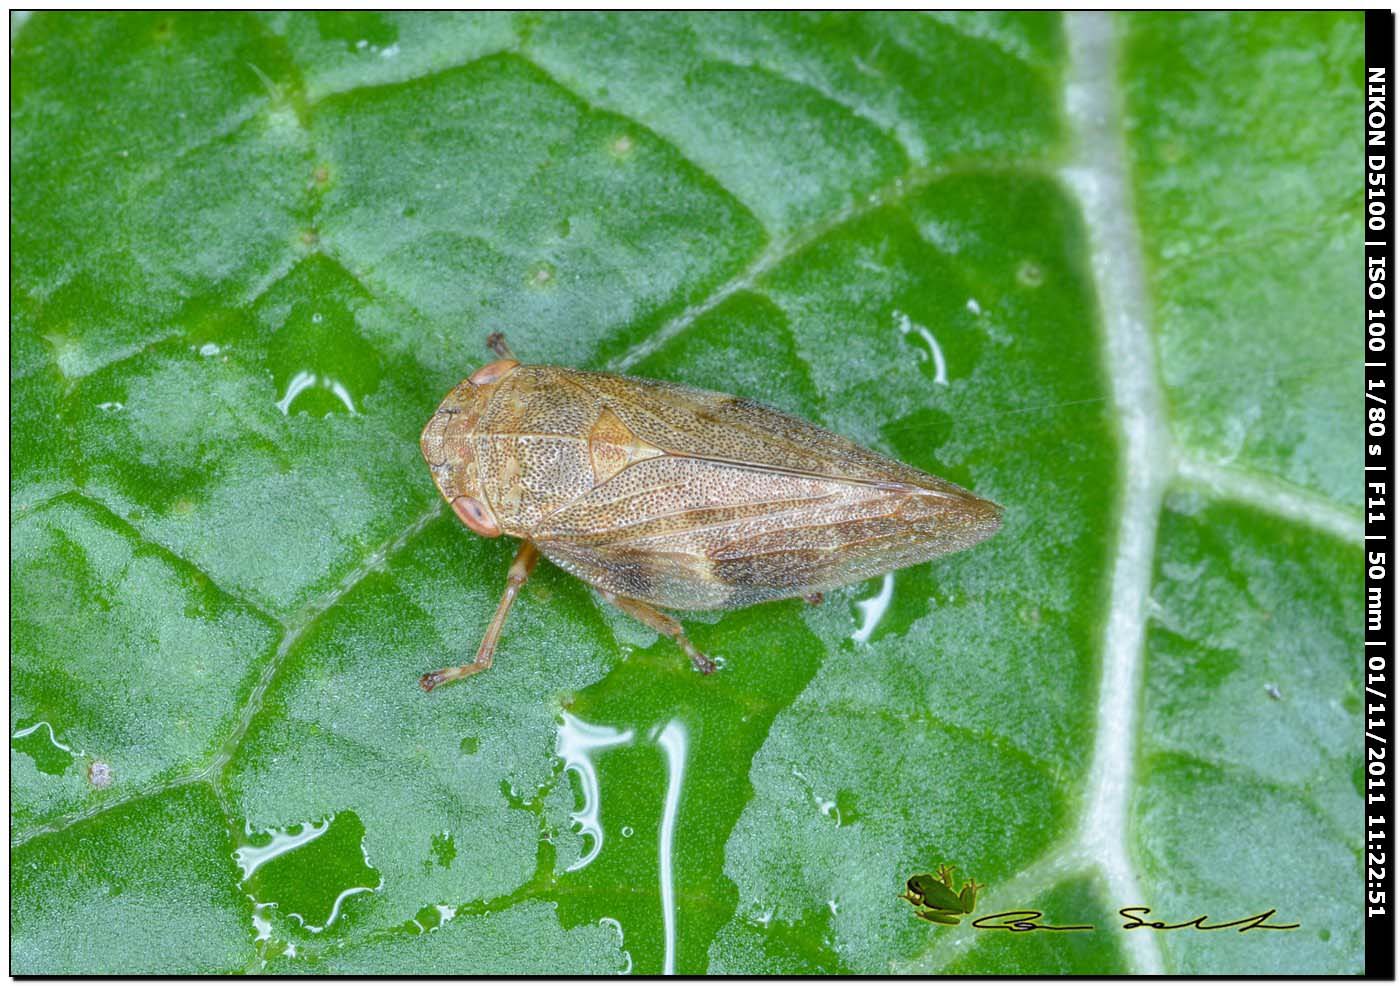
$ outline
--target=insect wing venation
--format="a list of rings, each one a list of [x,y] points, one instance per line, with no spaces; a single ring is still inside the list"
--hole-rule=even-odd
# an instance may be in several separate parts
[[[703,609],[739,605],[827,590],[976,543],[996,528],[997,508],[954,485],[874,453],[825,430],[762,405],[724,395],[642,380],[578,373],[571,382],[599,395],[601,414],[620,423],[636,437],[635,448],[657,448],[664,454],[635,459],[581,496],[544,518],[532,533],[542,552],[568,571],[604,589],[673,609]]]

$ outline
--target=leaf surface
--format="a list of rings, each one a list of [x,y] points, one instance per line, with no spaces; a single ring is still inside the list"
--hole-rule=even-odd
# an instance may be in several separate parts
[[[21,22],[12,46],[12,889],[15,972],[755,973],[1354,972],[1361,966],[1360,881],[1360,546],[1354,298],[1347,245],[1362,221],[1347,142],[1362,84],[1360,15],[1054,16],[1039,14],[37,14]],[[500,596],[513,545],[473,537],[443,507],[417,452],[418,431],[449,388],[487,360],[485,334],[503,329],[523,359],[673,380],[762,399],[1003,504],[1003,530],[977,548],[827,596],[686,618],[691,638],[725,666],[701,679],[674,648],[547,563],[527,583],[488,675],[424,696],[416,676],[472,653]],[[1095,933],[1018,935],[925,923],[898,895],[909,877],[947,863],[984,885],[977,914],[1028,907]],[[1299,929],[1251,934],[1123,931],[1117,909],[1143,903],[1170,920],[1276,911]],[[1264,104],[1299,127],[1255,127]]]

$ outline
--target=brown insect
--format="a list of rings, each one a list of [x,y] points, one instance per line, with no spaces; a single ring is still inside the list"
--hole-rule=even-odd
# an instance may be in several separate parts
[[[486,340],[501,359],[477,370],[448,394],[422,432],[420,447],[438,488],[463,523],[484,538],[506,534],[522,539],[497,610],[472,663],[422,675],[424,690],[489,668],[504,619],[540,554],[596,588],[606,600],[675,641],[703,673],[716,666],[689,641],[678,622],[655,607],[685,610],[732,608],[798,595],[818,603],[822,592],[977,544],[998,529],[1001,507],[960,487],[859,446],[832,432],[748,399],[658,381],[517,362],[499,333]]]

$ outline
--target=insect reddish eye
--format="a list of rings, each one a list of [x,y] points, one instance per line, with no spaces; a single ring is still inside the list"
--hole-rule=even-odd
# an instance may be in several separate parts
[[[452,508],[461,521],[478,535],[489,538],[497,537],[502,533],[495,519],[479,500],[466,496],[458,496],[452,500]]]

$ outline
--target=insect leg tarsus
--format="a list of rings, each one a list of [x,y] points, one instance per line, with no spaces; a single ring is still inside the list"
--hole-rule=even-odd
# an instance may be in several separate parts
[[[507,343],[504,333],[498,332],[494,332],[488,335],[486,342],[487,346],[495,353],[503,359],[517,360]]]
[[[539,556],[539,552],[531,542],[523,541],[509,570],[506,588],[473,662],[461,666],[445,668],[425,674],[419,680],[420,686],[427,692],[439,685],[484,671],[491,666],[496,645],[507,615],[521,588],[527,580]]]
[[[599,590],[606,600],[656,631],[672,638],[691,660],[696,669],[705,674],[712,674],[717,667],[714,661],[698,650],[685,634],[681,624],[672,617],[641,601],[620,596],[605,590]]]

